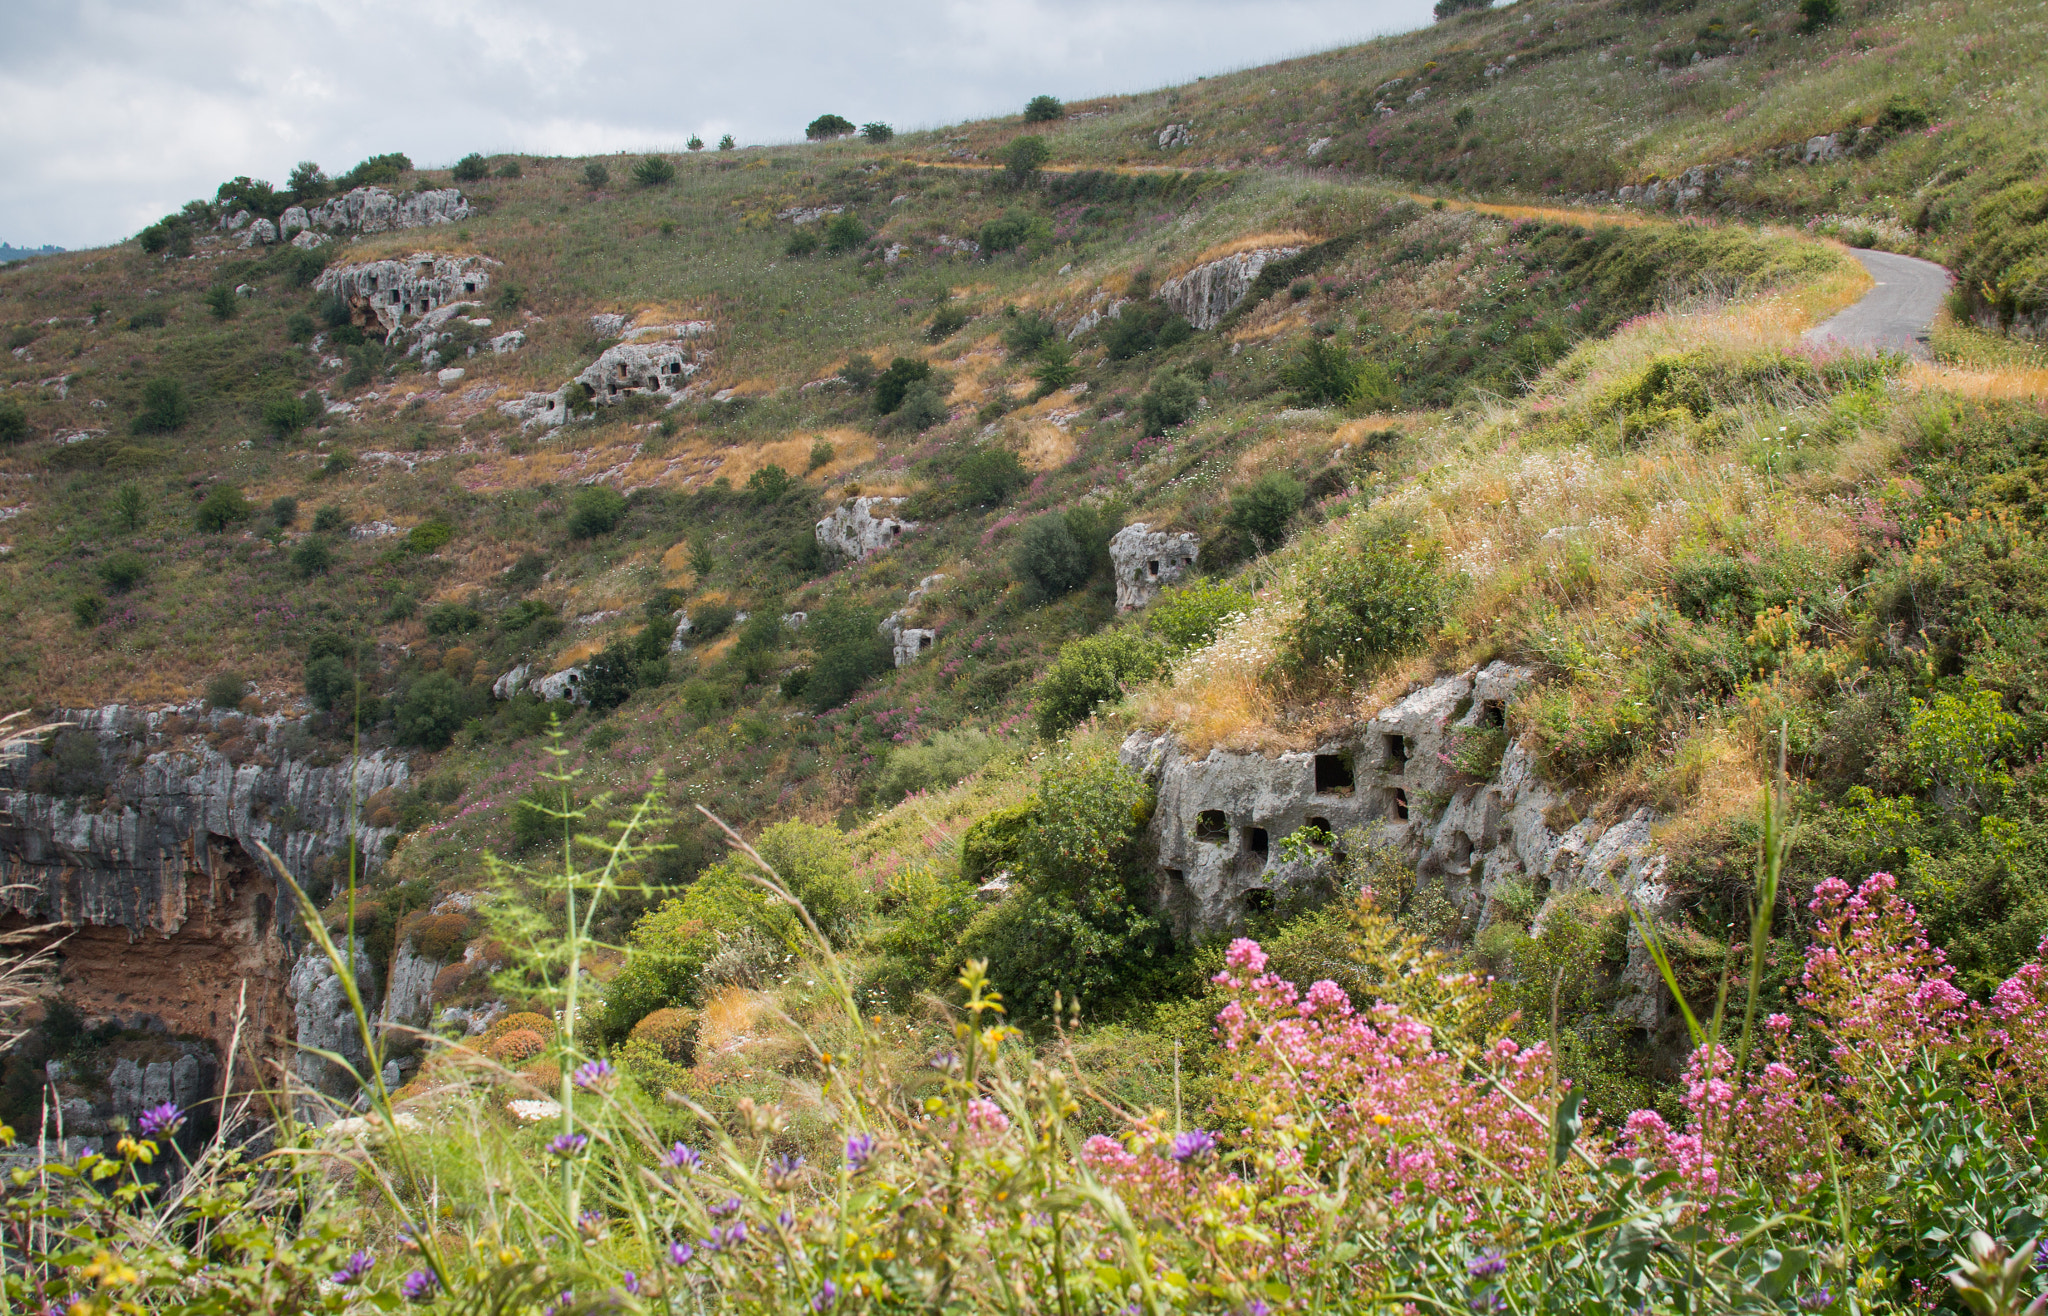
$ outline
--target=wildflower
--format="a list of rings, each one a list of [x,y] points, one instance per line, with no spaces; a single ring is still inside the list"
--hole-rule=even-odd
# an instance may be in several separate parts
[[[700,1170],[702,1163],[702,1157],[695,1149],[678,1141],[664,1157],[665,1162],[673,1168],[693,1172]]]
[[[725,1230],[723,1241],[725,1246],[729,1248],[736,1247],[744,1243],[747,1237],[747,1228],[744,1221],[736,1221]]]
[[[641,1290],[640,1283],[635,1272],[629,1270],[624,1272],[621,1287],[629,1294],[637,1296]]]
[[[771,1187],[778,1188],[786,1188],[800,1176],[805,1164],[805,1158],[800,1155],[785,1155],[777,1157],[768,1164],[766,1177]]]
[[[873,1152],[876,1142],[874,1137],[865,1133],[858,1133],[847,1137],[845,1149],[845,1155],[849,1167],[854,1173],[864,1169]]]
[[[1255,1297],[1250,1300],[1245,1309],[1245,1316],[1270,1316],[1270,1307],[1262,1300]]]
[[[1474,1279],[1489,1279],[1504,1273],[1506,1266],[1506,1260],[1500,1249],[1486,1248],[1468,1263],[1468,1272]]]
[[[822,1284],[817,1294],[810,1300],[812,1311],[822,1313],[832,1307],[836,1301],[838,1291],[835,1282],[827,1278]]]
[[[606,1091],[617,1084],[617,1072],[609,1062],[599,1059],[584,1063],[573,1072],[572,1079],[577,1088],[588,1091]]]
[[[555,1300],[543,1308],[543,1316],[556,1316],[556,1313],[566,1310],[573,1305],[573,1290],[565,1289],[556,1296]]]
[[[1008,1130],[1010,1122],[1006,1114],[993,1101],[976,1096],[967,1103],[966,1111],[969,1123],[978,1130],[1000,1134]]]
[[[604,1238],[606,1233],[606,1219],[601,1213],[593,1210],[584,1212],[579,1215],[577,1222],[578,1231],[591,1241],[598,1241]]]
[[[422,1304],[432,1301],[438,1292],[439,1284],[437,1276],[431,1270],[414,1270],[407,1275],[401,1284],[401,1294],[407,1301],[418,1304]]]
[[[694,1259],[695,1250],[688,1242],[674,1242],[668,1250],[668,1258],[671,1264],[678,1267],[686,1266]]]
[[[793,1231],[796,1223],[793,1212],[786,1208],[777,1215],[777,1223],[784,1231]]]
[[[738,1211],[742,1205],[739,1197],[733,1196],[720,1203],[709,1208],[709,1214],[715,1217],[732,1214]]]
[[[374,1256],[367,1251],[357,1250],[351,1254],[341,1268],[331,1276],[331,1282],[339,1286],[351,1286],[361,1281],[374,1266]]]
[[[1832,1303],[1832,1296],[1828,1288],[1821,1286],[1800,1295],[1797,1300],[1798,1306],[1805,1311],[1821,1312]]]
[[[398,1227],[397,1231],[401,1248],[406,1251],[416,1253],[422,1250],[416,1235],[415,1227],[409,1222],[402,1222]]]
[[[139,1118],[139,1129],[145,1138],[167,1137],[175,1134],[186,1118],[174,1102],[166,1102],[161,1105],[145,1110]]]
[[[1172,1159],[1182,1164],[1213,1153],[1217,1147],[1216,1138],[1206,1130],[1196,1129],[1176,1135],[1172,1142],[1170,1152]]]

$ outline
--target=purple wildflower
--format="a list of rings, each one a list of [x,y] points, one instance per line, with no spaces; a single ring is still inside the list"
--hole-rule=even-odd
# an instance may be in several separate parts
[[[1507,1262],[1500,1249],[1487,1248],[1469,1262],[1467,1268],[1470,1275],[1476,1279],[1488,1279],[1504,1273]]]
[[[1213,1153],[1218,1145],[1214,1136],[1206,1130],[1196,1129],[1179,1134],[1172,1141],[1170,1155],[1177,1162],[1184,1163]]]
[[[726,1247],[736,1247],[744,1243],[747,1237],[747,1228],[744,1221],[736,1221],[725,1230],[723,1241]]]
[[[602,1239],[605,1235],[607,1222],[602,1213],[593,1210],[584,1212],[579,1215],[577,1222],[578,1231],[591,1240]]]
[[[144,1111],[139,1117],[139,1130],[145,1138],[174,1135],[184,1121],[184,1115],[174,1102],[166,1102],[161,1105]]]
[[[696,1249],[686,1242],[677,1242],[670,1245],[668,1252],[668,1258],[671,1264],[678,1267],[687,1266],[694,1258]]]
[[[340,1270],[331,1275],[331,1282],[339,1286],[351,1286],[361,1281],[374,1266],[374,1255],[364,1250],[357,1250],[351,1254]]]
[[[1833,1300],[1830,1290],[1823,1285],[1800,1295],[1797,1300],[1798,1306],[1803,1310],[1815,1312],[1821,1311],[1830,1306]]]
[[[702,1157],[695,1149],[678,1141],[664,1157],[665,1162],[673,1168],[694,1172],[700,1169],[702,1164]]]
[[[579,1153],[588,1145],[588,1136],[580,1133],[566,1133],[557,1136],[549,1142],[547,1149],[554,1156],[566,1159]]]
[[[786,1231],[792,1231],[795,1226],[795,1218],[792,1211],[786,1208],[777,1215],[777,1223]]]
[[[629,1270],[623,1273],[622,1287],[629,1294],[638,1295],[642,1288],[635,1272]]]
[[[851,1170],[858,1172],[864,1169],[874,1150],[876,1142],[874,1136],[864,1133],[858,1133],[848,1137],[845,1148],[846,1159]]]
[[[709,1208],[709,1214],[715,1217],[733,1214],[741,1208],[741,1201],[737,1196],[733,1196],[720,1203]]]
[[[576,1088],[591,1091],[605,1091],[616,1084],[617,1072],[609,1062],[600,1059],[590,1061],[578,1067],[573,1073],[572,1078]]]
[[[1270,1307],[1262,1300],[1254,1296],[1249,1302],[1245,1310],[1245,1316],[1270,1316]]]
[[[809,1302],[814,1312],[822,1313],[831,1308],[836,1301],[838,1290],[834,1281],[827,1279],[822,1284],[819,1291]]]
[[[432,1271],[423,1269],[410,1272],[401,1283],[401,1293],[407,1301],[418,1304],[423,1304],[433,1300],[439,1290],[439,1280]]]

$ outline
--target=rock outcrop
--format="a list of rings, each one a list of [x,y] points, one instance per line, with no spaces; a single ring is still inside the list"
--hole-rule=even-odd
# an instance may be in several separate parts
[[[452,304],[471,303],[490,286],[491,272],[500,262],[481,256],[448,256],[422,251],[402,260],[384,260],[330,267],[316,280],[315,291],[340,296],[350,309],[351,320],[373,336],[396,338],[437,310],[446,310]]]
[[[1152,530],[1146,522],[1126,526],[1110,539],[1109,552],[1113,564],[1117,611],[1126,612],[1147,606],[1166,585],[1174,583],[1193,571],[1199,553],[1199,540],[1194,534]]]
[[[1155,295],[1197,330],[1210,330],[1244,299],[1266,264],[1298,254],[1300,247],[1280,247],[1249,250],[1200,264],[1159,286]]]
[[[315,1052],[327,1052],[343,1058],[360,1074],[367,1073],[367,1056],[361,1030],[342,978],[331,961],[315,948],[302,955],[290,975],[289,994],[296,1021],[298,1049],[291,1062],[296,1081],[309,1093],[346,1100],[355,1096],[359,1086],[345,1069]],[[374,1017],[379,997],[373,966],[359,939],[351,938],[345,947],[366,1011]],[[324,1103],[304,1100],[298,1113],[301,1119],[317,1120],[325,1108]]]
[[[815,524],[816,541],[825,548],[856,560],[863,560],[895,546],[903,534],[918,527],[917,523],[885,515],[903,502],[903,498],[862,496],[849,499]]]
[[[1309,752],[1263,755],[1212,751],[1200,759],[1185,754],[1171,734],[1134,733],[1122,744],[1121,761],[1156,785],[1159,799],[1149,829],[1158,856],[1161,906],[1182,934],[1213,934],[1232,928],[1281,889],[1310,877],[1314,866],[1280,844],[1291,832],[1310,826],[1332,835],[1357,827],[1400,852],[1458,913],[1468,936],[1489,922],[1492,896],[1508,881],[1526,884],[1539,906],[1538,924],[1558,900],[1589,891],[1655,911],[1665,902],[1665,857],[1655,851],[1650,810],[1638,810],[1609,826],[1578,816],[1563,793],[1540,779],[1530,752],[1505,738],[1505,710],[1532,676],[1529,670],[1498,662],[1433,682],[1388,706],[1360,729]],[[1636,949],[1624,979],[1648,988],[1650,968]],[[1645,1024],[1655,1023],[1659,1007],[1653,992],[1638,993]]]
[[[458,189],[437,189],[396,196],[382,187],[360,187],[328,200],[306,212],[307,225],[331,233],[348,232],[370,234],[458,222],[471,216],[471,206]]]
[[[575,379],[586,389],[592,402],[600,406],[617,403],[644,392],[672,398],[680,394],[692,377],[701,369],[702,350],[692,347],[686,339],[650,343],[620,342],[608,348]]]

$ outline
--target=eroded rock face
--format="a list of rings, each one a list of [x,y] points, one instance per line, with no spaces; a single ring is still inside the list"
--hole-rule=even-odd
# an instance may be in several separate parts
[[[342,978],[334,966],[316,947],[301,955],[289,979],[289,994],[295,1016],[298,1048],[291,1061],[296,1080],[312,1093],[343,1099],[353,1098],[359,1086],[344,1068],[313,1052],[322,1050],[345,1058],[361,1073],[366,1073],[367,1057],[361,1029]],[[349,939],[343,952],[349,958],[366,1013],[374,1018],[378,1003],[374,969],[358,938]],[[300,1119],[317,1120],[325,1108],[320,1102],[301,1099]]]
[[[825,548],[856,560],[863,560],[895,546],[906,532],[916,529],[919,524],[886,515],[904,502],[902,498],[861,496],[847,500],[830,514],[816,523],[815,534],[818,543]]]
[[[457,222],[469,217],[472,209],[458,189],[436,189],[398,196],[380,187],[359,187],[313,207],[307,214],[308,225],[329,232],[353,232],[368,234]]]
[[[1484,749],[1505,739],[1505,711],[1531,678],[1529,670],[1498,662],[1433,682],[1388,706],[1359,730],[1308,753],[1185,755],[1170,734],[1134,733],[1122,745],[1120,760],[1155,784],[1159,796],[1150,829],[1160,866],[1161,904],[1182,935],[1215,935],[1235,926],[1279,889],[1309,877],[1310,866],[1283,858],[1282,838],[1307,825],[1334,834],[1362,826],[1413,862],[1419,882],[1433,883],[1474,934],[1490,920],[1492,894],[1508,879],[1528,884],[1539,902],[1538,924],[1558,900],[1589,890],[1655,910],[1665,902],[1665,857],[1654,849],[1652,812],[1641,809],[1610,827],[1577,816],[1562,793],[1541,780],[1528,750],[1509,742],[1493,766]],[[1634,981],[1646,1027],[1659,1019],[1650,966],[1635,946],[1623,982]]]
[[[433,987],[436,978],[445,966],[444,962],[419,954],[412,939],[409,935],[394,950],[383,1007],[379,1017],[381,1023],[417,1028],[427,1027],[430,1017]]]
[[[1159,286],[1155,295],[1199,330],[1210,330],[1244,299],[1266,264],[1298,254],[1300,247],[1278,247],[1241,252],[1196,266]]]
[[[621,342],[608,348],[576,378],[589,392],[592,402],[601,406],[616,403],[643,392],[671,398],[681,393],[689,381],[700,369],[703,352],[681,339],[655,343]]]
[[[1199,552],[1199,539],[1193,534],[1151,530],[1147,522],[1127,525],[1110,540],[1109,551],[1113,564],[1118,612],[1126,612],[1148,605],[1165,585],[1174,583],[1193,571]]]
[[[374,335],[395,338],[437,310],[445,310],[452,304],[475,304],[475,299],[489,288],[491,272],[500,262],[481,256],[448,256],[424,252],[402,259],[333,266],[324,271],[314,285],[317,292],[338,295],[349,305],[352,321]]]

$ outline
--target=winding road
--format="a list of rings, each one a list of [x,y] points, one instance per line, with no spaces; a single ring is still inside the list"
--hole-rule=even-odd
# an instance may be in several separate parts
[[[1904,352],[1919,359],[1931,359],[1927,334],[1951,286],[1951,276],[1943,266],[1916,258],[1881,251],[1857,249],[1851,252],[1877,282],[1860,300],[1804,334],[1807,341],[1820,345]]]

